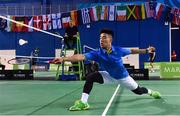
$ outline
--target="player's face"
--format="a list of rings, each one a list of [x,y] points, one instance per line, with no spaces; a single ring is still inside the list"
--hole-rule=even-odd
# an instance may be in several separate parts
[[[100,47],[104,49],[105,49],[111,46],[112,40],[112,36],[108,34],[104,33],[101,33],[100,36]]]

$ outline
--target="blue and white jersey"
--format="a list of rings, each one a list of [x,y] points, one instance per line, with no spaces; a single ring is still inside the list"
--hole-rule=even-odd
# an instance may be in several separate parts
[[[92,51],[88,53],[84,53],[86,60],[90,60],[98,62],[100,67],[103,71],[107,71],[113,78],[117,79],[121,79],[127,77],[129,74],[124,66],[122,61],[122,57],[123,57],[130,54],[132,50],[119,47],[116,47],[112,46],[112,50],[111,53],[108,54],[107,51],[101,48],[100,49],[96,51]]]

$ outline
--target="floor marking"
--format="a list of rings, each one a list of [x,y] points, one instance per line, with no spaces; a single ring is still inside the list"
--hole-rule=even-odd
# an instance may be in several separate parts
[[[120,86],[120,85],[119,83],[114,93],[106,107],[103,113],[102,112],[102,116],[106,116],[106,114],[112,103],[116,94],[117,94],[118,90]]]
[[[172,95],[172,97],[176,96],[179,97],[180,95],[180,94],[162,94],[162,98],[163,96],[166,97],[171,97]],[[136,97],[140,95],[133,95],[123,94],[125,95],[121,94],[122,98],[123,96],[128,97]],[[141,96],[145,96],[147,95],[143,95]]]

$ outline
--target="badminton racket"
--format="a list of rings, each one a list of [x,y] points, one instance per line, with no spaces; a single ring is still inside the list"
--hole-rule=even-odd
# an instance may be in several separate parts
[[[15,64],[18,65],[28,64],[31,63],[32,59],[30,58],[13,58],[9,60],[8,59],[8,64],[15,65]],[[51,60],[49,60],[43,61],[45,60],[41,60],[37,61],[34,62],[38,63],[44,63],[53,64],[55,63]]]

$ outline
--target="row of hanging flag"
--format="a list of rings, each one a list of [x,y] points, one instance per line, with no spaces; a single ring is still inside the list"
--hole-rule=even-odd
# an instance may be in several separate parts
[[[146,3],[135,5],[137,4],[131,5],[106,5],[96,6],[89,8],[85,8],[78,10],[62,13],[51,14],[36,16],[5,16],[8,18],[27,25],[43,30],[61,29],[70,27],[70,22],[72,22],[73,26],[76,26],[84,24],[88,24],[92,22],[101,21],[118,21],[139,20],[143,20],[149,18],[154,18],[158,20],[162,18],[166,19],[163,21],[168,21],[180,26],[180,9],[176,8],[172,8],[164,4],[155,2],[144,2]],[[32,32],[36,31],[31,28],[3,19],[0,18],[0,30],[6,31],[9,32]]]

